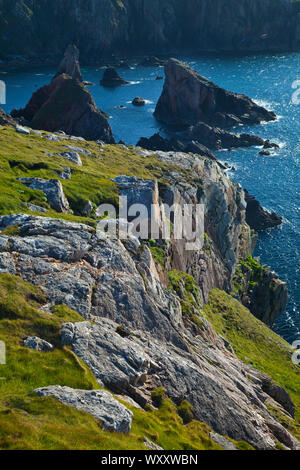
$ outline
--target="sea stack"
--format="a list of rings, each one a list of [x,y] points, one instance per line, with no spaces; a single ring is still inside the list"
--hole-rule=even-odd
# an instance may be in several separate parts
[[[114,143],[111,128],[104,113],[97,107],[91,94],[83,84],[67,75],[63,74],[53,79],[51,83],[41,88],[34,93],[31,99],[25,108],[14,112],[13,117],[24,117],[30,124],[32,128],[54,132],[59,130],[63,131],[67,134],[82,137],[88,140],[102,140],[106,143]]]
[[[157,104],[154,115],[158,120],[167,125],[174,126],[178,128],[185,128],[201,121],[212,126],[224,128],[232,127],[241,124],[257,124],[263,121],[271,121],[276,119],[275,114],[256,104],[252,100],[246,96],[228,91],[218,86],[201,75],[186,64],[175,59],[170,59],[165,66],[165,72],[166,78],[162,94]]]
[[[80,81],[81,82],[83,81],[80,68],[79,57],[79,52],[78,48],[74,45],[70,44],[67,48],[65,52],[64,56],[57,70],[56,77],[62,74],[67,74],[72,78]]]
[[[15,110],[11,113],[14,118],[24,118],[32,128],[54,132],[59,131],[63,131],[67,134],[85,138],[87,140],[101,140],[109,144],[115,142],[112,133],[106,114],[97,107],[91,94],[82,82],[82,77],[80,72],[79,57],[79,52],[76,46],[72,45],[67,48],[64,58],[58,68],[57,74],[49,85],[44,86],[36,91],[25,108],[19,110]]]
[[[100,85],[106,87],[112,88],[125,85],[130,83],[120,77],[116,70],[112,67],[108,67],[104,72],[102,80],[100,81]]]

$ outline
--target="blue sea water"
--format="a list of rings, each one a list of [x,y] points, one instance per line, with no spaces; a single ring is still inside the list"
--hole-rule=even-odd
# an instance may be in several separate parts
[[[300,257],[300,199],[299,195],[300,175],[300,104],[293,104],[292,96],[295,91],[292,87],[293,82],[300,79],[300,54],[280,54],[237,57],[181,57],[199,72],[219,85],[230,90],[248,95],[258,103],[275,112],[278,118],[275,122],[248,127],[238,127],[235,131],[253,133],[278,143],[281,147],[270,157],[259,156],[257,148],[235,150],[231,152],[223,151],[217,153],[218,158],[231,164],[237,169],[229,175],[232,179],[239,182],[269,210],[273,210],[285,218],[282,227],[270,230],[260,235],[255,254],[260,257],[261,262],[270,266],[288,283],[289,293],[289,303],[285,314],[278,319],[274,330],[291,342],[300,338],[300,291],[299,287],[300,271],[299,261]],[[104,70],[95,68],[83,68],[84,79],[96,83],[90,89],[98,106],[111,116],[110,121],[116,141],[122,140],[129,144],[136,144],[141,136],[148,137],[161,129],[161,125],[153,118],[153,112],[163,86],[163,80],[155,80],[158,75],[163,75],[163,69],[158,67],[145,67],[133,66],[133,69],[120,69],[119,73],[132,84],[116,89],[105,89],[98,84]],[[54,74],[55,70],[42,68],[37,70],[14,72],[0,72],[0,79],[5,81],[7,86],[7,105],[3,107],[7,111],[24,106],[37,88],[49,82]],[[136,95],[147,99],[146,107],[141,108],[132,107],[131,101]]]

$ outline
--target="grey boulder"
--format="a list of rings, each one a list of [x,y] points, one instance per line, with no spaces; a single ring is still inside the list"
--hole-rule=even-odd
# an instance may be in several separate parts
[[[101,422],[103,430],[128,434],[130,432],[133,415],[132,412],[119,402],[109,393],[103,390],[76,390],[69,387],[53,386],[40,388],[33,391],[40,397],[53,397],[55,398],[64,404],[70,406],[75,409],[87,412]]]
[[[48,352],[53,350],[54,346],[50,343],[38,337],[27,337],[24,341],[24,346],[31,349],[42,352]]]
[[[65,213],[69,213],[69,204],[67,199],[64,194],[63,188],[59,180],[52,179],[48,180],[40,178],[27,178],[23,177],[17,179],[21,182],[32,189],[37,190],[44,192],[51,207],[53,209],[58,212]]]

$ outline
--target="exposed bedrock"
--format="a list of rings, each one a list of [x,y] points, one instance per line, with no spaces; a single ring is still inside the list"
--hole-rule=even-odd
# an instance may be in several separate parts
[[[275,120],[275,114],[256,104],[249,98],[244,95],[231,92],[221,88],[198,73],[186,64],[175,59],[170,59],[165,66],[165,72],[166,78],[162,94],[157,104],[154,115],[158,120],[167,125],[182,128],[201,122],[217,127],[232,127],[239,124],[257,124],[263,121],[270,121]]]
[[[164,183],[121,175],[115,180],[122,195],[129,194],[131,202],[146,202],[147,207],[160,201],[170,204],[205,204],[205,245],[203,251],[186,251],[185,240],[170,240],[165,246],[165,272],[178,269],[194,276],[197,285],[199,304],[195,312],[200,324],[192,323],[182,309],[181,297],[171,291],[148,246],[133,236],[124,241],[99,238],[100,233],[87,225],[23,214],[0,217],[0,232],[11,225],[18,228],[11,234],[0,234],[0,271],[19,275],[27,281],[39,286],[49,298],[42,311],[50,311],[53,305],[64,304],[80,313],[87,320],[81,323],[64,325],[62,331],[62,343],[69,346],[92,370],[99,382],[115,393],[129,396],[142,407],[151,401],[151,390],[162,385],[168,395],[177,405],[186,398],[193,407],[196,418],[209,424],[214,432],[248,442],[258,449],[273,449],[277,440],[289,448],[297,449],[300,444],[269,413],[266,402],[269,398],[266,382],[271,383],[271,379],[240,361],[226,340],[217,334],[200,310],[202,304],[207,301],[210,290],[215,287],[231,292],[234,273],[240,259],[248,256],[254,247],[250,231],[245,221],[246,205],[242,188],[233,184],[217,164],[208,158],[177,152],[157,152],[159,160],[174,164],[174,171],[165,174]],[[45,390],[46,395],[52,395],[64,402],[87,403],[79,409],[90,410],[97,397],[83,396],[81,391]],[[292,413],[292,406],[284,392],[272,390],[273,406],[285,406]],[[141,150],[145,159],[152,152]]]

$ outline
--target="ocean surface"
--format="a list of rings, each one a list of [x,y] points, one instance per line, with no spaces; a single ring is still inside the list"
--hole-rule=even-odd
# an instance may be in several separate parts
[[[273,329],[290,342],[300,338],[300,291],[299,287],[300,271],[299,261],[300,257],[300,199],[299,195],[300,177],[300,103],[293,102],[293,94],[300,85],[293,82],[300,79],[300,54],[279,54],[237,57],[181,57],[199,72],[219,85],[233,91],[246,94],[258,103],[275,112],[278,117],[277,121],[271,123],[248,127],[238,127],[235,131],[253,133],[278,143],[281,147],[271,156],[260,156],[256,148],[217,152],[218,158],[233,165],[237,171],[229,173],[232,179],[239,182],[260,201],[265,208],[275,211],[284,218],[283,226],[261,234],[254,255],[260,257],[261,263],[269,265],[284,280],[288,283],[289,293],[289,303],[285,314],[278,319]],[[163,86],[163,80],[156,80],[157,75],[163,75],[163,67],[141,67],[133,64],[132,69],[119,69],[120,75],[132,84],[112,90],[100,87],[99,83],[104,71],[100,68],[82,68],[84,79],[96,83],[90,89],[98,106],[111,116],[110,122],[116,141],[122,140],[128,144],[136,144],[141,136],[148,137],[161,129],[161,125],[153,118],[153,112]],[[37,88],[49,82],[55,73],[54,69],[43,69],[18,72],[0,72],[0,80],[5,80],[7,87],[7,104],[3,106],[6,111],[24,106]],[[132,107],[131,100],[139,95],[148,101],[144,108]]]

